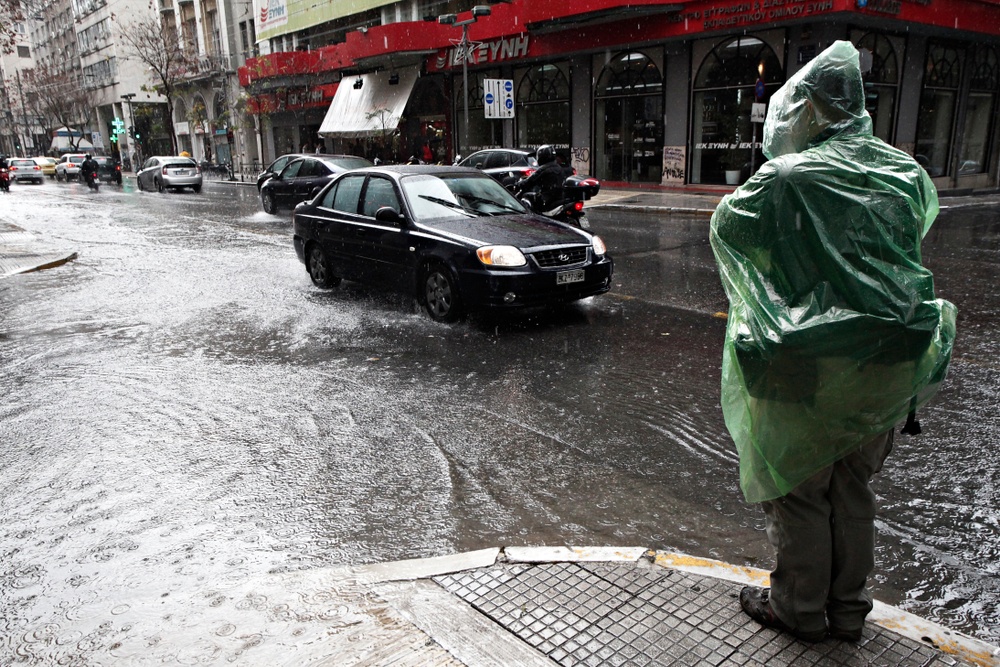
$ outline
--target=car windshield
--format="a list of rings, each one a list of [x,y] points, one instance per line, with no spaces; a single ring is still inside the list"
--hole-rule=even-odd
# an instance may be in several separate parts
[[[403,193],[416,220],[465,217],[475,217],[516,213],[521,214],[526,212],[524,208],[505,188],[492,178],[475,174],[447,174],[441,175],[421,174],[402,177],[401,182]]]
[[[81,163],[85,160],[85,156],[75,156],[68,159],[72,163],[80,164]]]

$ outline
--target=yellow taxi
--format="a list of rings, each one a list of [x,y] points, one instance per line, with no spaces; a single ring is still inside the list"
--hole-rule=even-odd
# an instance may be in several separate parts
[[[41,169],[42,174],[50,178],[54,178],[56,173],[55,167],[56,165],[56,159],[49,157],[37,157],[32,158]]]

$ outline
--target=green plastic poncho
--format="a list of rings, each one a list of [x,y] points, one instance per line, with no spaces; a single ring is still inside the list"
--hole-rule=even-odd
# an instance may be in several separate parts
[[[927,175],[911,157],[875,138],[865,105],[858,52],[849,42],[839,41],[820,54],[772,96],[764,125],[763,150],[770,160],[747,182],[722,200],[712,219],[710,239],[730,305],[722,369],[722,405],[726,423],[739,451],[741,488],[750,503],[781,497],[809,477],[886,431],[933,395],[945,377],[955,332],[955,306],[934,296],[933,275],[921,265],[920,243],[938,213],[937,192]]]

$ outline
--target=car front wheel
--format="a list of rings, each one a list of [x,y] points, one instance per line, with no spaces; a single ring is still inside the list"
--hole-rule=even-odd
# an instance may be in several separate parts
[[[427,272],[422,283],[424,305],[430,317],[435,321],[448,323],[458,320],[462,313],[462,309],[456,284],[449,271],[441,266],[432,266]]]
[[[338,277],[334,276],[331,272],[331,265],[326,254],[318,244],[314,244],[310,246],[308,257],[308,269],[312,282],[317,286],[323,288],[332,288],[338,286],[342,280]]]
[[[270,190],[262,190],[261,195],[262,206],[265,212],[271,214],[275,214],[277,211],[277,206],[273,195]]]

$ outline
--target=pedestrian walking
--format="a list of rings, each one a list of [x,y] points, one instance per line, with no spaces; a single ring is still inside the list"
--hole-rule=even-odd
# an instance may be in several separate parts
[[[763,131],[763,151],[769,159],[750,180],[722,201],[712,218],[710,239],[730,305],[722,366],[722,408],[739,453],[741,489],[749,502],[762,503],[768,539],[777,553],[769,588],[745,587],[739,596],[742,609],[757,622],[812,642],[828,636],[857,642],[873,603],[865,583],[874,566],[876,498],[869,484],[893,445],[893,427],[909,415],[908,431],[916,431],[913,413],[933,395],[945,377],[955,332],[955,308],[934,295],[933,275],[921,265],[920,241],[938,214],[937,193],[928,175],[910,156],[873,137],[857,50],[848,42],[839,40],[811,61],[771,97]]]

